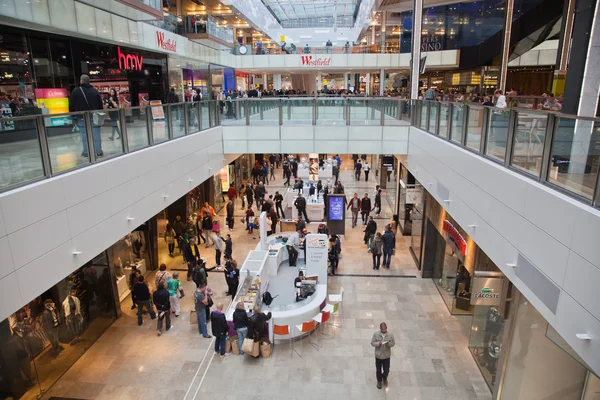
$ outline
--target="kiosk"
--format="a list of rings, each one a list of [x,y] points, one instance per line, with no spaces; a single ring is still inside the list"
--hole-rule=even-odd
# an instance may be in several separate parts
[[[272,319],[269,323],[269,338],[274,343],[273,324],[282,325],[289,325],[294,337],[299,334],[293,330],[294,326],[312,320],[321,310],[325,306],[327,297],[327,263],[328,241],[327,235],[319,234],[309,234],[301,241],[300,246],[297,267],[289,267],[288,262],[288,252],[286,246],[287,239],[294,232],[283,232],[274,234],[267,237],[261,229],[261,240],[254,251],[250,251],[240,270],[240,285],[232,303],[226,314],[227,321],[232,321],[234,309],[239,301],[243,302],[247,312],[251,311],[254,306],[261,306],[262,312],[272,312]],[[299,271],[303,271],[307,281],[301,284],[311,285],[311,295],[299,301],[294,281]],[[268,290],[275,299],[269,306],[262,304],[262,295]],[[305,260],[303,246],[306,246],[306,258]],[[265,213],[261,213],[261,220],[265,218]],[[277,339],[288,339],[279,335]]]

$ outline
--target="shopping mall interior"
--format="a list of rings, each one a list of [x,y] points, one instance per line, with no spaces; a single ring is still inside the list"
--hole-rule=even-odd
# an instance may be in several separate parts
[[[284,399],[539,400],[600,400],[600,251],[596,241],[600,234],[600,6],[593,0],[322,0],[62,0],[40,1],[0,0],[0,292],[0,400]]]

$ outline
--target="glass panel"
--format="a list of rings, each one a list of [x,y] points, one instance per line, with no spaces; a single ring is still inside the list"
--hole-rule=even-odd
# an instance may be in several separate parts
[[[420,120],[419,127],[422,129],[426,130],[428,121],[427,116],[428,102],[423,101],[421,102],[420,103]]]
[[[292,98],[288,99],[283,99],[283,124],[293,124],[312,125],[313,107],[313,99],[305,99],[299,98],[295,99]]]
[[[553,140],[548,180],[564,188],[588,199],[592,198],[598,172],[599,144],[599,127],[598,122],[572,119],[573,118],[558,118]]]
[[[400,105],[401,109],[401,116],[402,120],[409,123],[411,122],[412,112],[413,103],[409,100],[403,100]]]
[[[464,116],[464,105],[454,104],[452,110],[451,133],[451,140],[458,143],[462,143],[463,128]]]
[[[105,116],[102,125],[97,127],[93,123],[93,133],[95,138],[98,129],[99,131],[101,140],[100,145],[100,151],[98,148],[98,143],[94,142],[96,154],[100,154],[104,157],[112,156],[124,153],[123,143],[120,126],[120,114],[125,111],[122,108],[114,109],[110,111],[105,111]]]
[[[447,104],[441,104],[440,107],[440,119],[439,130],[438,134],[444,138],[448,138],[449,128],[448,124],[449,110],[449,105]]]
[[[316,125],[346,125],[346,108],[347,100],[340,98],[317,98],[317,118]]]
[[[475,360],[479,366],[483,376],[490,388],[495,387],[498,365],[498,360],[501,352],[505,321],[502,315],[500,314],[497,306],[487,306],[479,305],[474,307],[473,317],[471,331],[469,338],[469,349],[473,355]]]
[[[509,122],[509,111],[503,111],[491,109],[490,112],[488,124],[486,149],[485,154],[492,157],[503,161],[505,157]]]
[[[511,164],[520,169],[531,173],[539,177],[541,171],[542,155],[544,146],[547,120],[547,114],[519,112],[517,115],[517,129],[514,135],[512,157]]]
[[[187,113],[188,117],[189,125],[189,134],[195,133],[201,130],[200,125],[200,120],[198,115],[200,103],[196,101],[196,103],[185,103],[185,109]]]
[[[437,134],[437,103],[432,102],[430,105],[429,120],[429,132],[434,133],[432,134]]]
[[[565,400],[580,400],[586,376],[586,369],[567,353],[546,337],[548,323],[529,301],[522,295],[519,301],[511,347],[509,348],[508,360],[502,394],[502,400],[525,399],[542,399],[559,398]]]
[[[468,118],[467,131],[466,146],[476,151],[480,150],[481,137],[483,128],[484,109],[480,108],[476,108],[470,107],[468,111]]]
[[[170,121],[173,134],[173,138],[182,137],[180,136],[185,136],[185,123],[184,108],[184,104],[174,104],[169,106],[171,109],[171,115],[172,121]],[[166,105],[165,108],[166,111]]]
[[[131,152],[148,146],[148,134],[146,114],[149,110],[145,107],[134,107],[125,109],[126,115],[126,123],[129,151]]]
[[[44,123],[49,149],[51,166],[53,173],[64,171],[89,163],[89,149],[86,132],[86,120],[83,113],[70,116],[58,115],[44,118]],[[94,126],[93,130],[95,146],[101,146],[99,138],[101,127]]]
[[[378,101],[366,99],[349,99],[350,103],[350,125],[380,125],[380,114]],[[341,99],[333,102],[337,108],[337,103],[342,104],[343,100]]]
[[[203,101],[201,104],[201,113],[202,125],[201,123],[202,130],[208,129],[210,126],[209,121],[210,123],[210,111],[211,113],[210,106],[211,102],[209,101]]]
[[[155,106],[151,106],[151,116],[152,126],[153,140],[155,144],[163,142],[168,140],[168,125],[167,105],[157,105]]]
[[[4,188],[10,186],[18,184],[44,176],[43,165],[35,118],[15,121],[7,118],[2,118],[0,124],[0,135],[2,135],[2,141],[0,147],[0,188]]]
[[[254,105],[253,109],[250,115],[250,125],[279,125],[279,99],[266,99],[264,100],[256,101]]]

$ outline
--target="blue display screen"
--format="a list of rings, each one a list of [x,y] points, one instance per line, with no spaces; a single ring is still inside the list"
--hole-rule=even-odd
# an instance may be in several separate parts
[[[338,197],[332,196],[328,198],[329,204],[328,219],[332,221],[340,221],[344,219],[344,196]]]

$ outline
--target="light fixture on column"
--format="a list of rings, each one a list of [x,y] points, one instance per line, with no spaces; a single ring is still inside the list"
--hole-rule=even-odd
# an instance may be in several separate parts
[[[133,217],[127,217],[127,221],[132,221],[136,218]]]
[[[589,334],[585,333],[579,333],[575,335],[578,339],[585,340],[591,340],[592,338]]]
[[[82,252],[80,251],[74,251],[73,250],[72,255],[75,256],[82,254]]]

